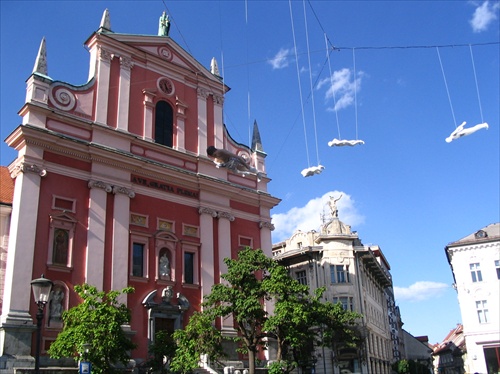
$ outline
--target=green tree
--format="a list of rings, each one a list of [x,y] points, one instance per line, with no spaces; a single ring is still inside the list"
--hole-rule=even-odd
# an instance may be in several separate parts
[[[160,331],[155,334],[155,338],[153,343],[149,347],[150,359],[146,362],[146,366],[151,369],[156,373],[166,373],[169,371],[167,369],[170,365],[172,359],[175,355],[177,345],[171,334],[167,331]]]
[[[271,276],[264,281],[265,287],[275,300],[273,315],[269,316],[264,328],[277,342],[277,361],[271,368],[271,373],[288,373],[298,367],[305,369],[313,364],[313,352],[316,346],[333,346],[332,341],[340,339],[344,344],[352,346],[358,343],[355,327],[356,321],[362,316],[357,313],[344,310],[341,304],[334,304],[321,299],[326,288],[317,289],[311,296],[308,286],[300,284],[289,276],[285,268],[281,266],[275,266],[270,271]]]
[[[308,287],[300,284],[289,276],[287,270],[272,259],[266,256],[262,250],[253,250],[248,248],[239,252],[237,259],[223,259],[228,269],[227,273],[222,275],[222,282],[213,286],[210,294],[205,297],[203,312],[193,315],[184,331],[177,331],[174,335],[179,348],[171,365],[172,369],[183,373],[196,368],[201,354],[208,354],[212,360],[221,358],[222,335],[213,325],[217,319],[232,316],[238,335],[232,339],[238,343],[240,352],[248,354],[249,362],[249,374],[255,374],[255,364],[258,351],[266,348],[267,338],[275,338],[278,345],[277,353],[278,359],[271,369],[272,372],[289,372],[299,366],[304,366],[310,362],[314,345],[329,344],[334,335],[338,337],[347,334],[349,325],[360,316],[355,313],[345,312],[340,305],[335,305],[321,301],[324,288],[310,295]],[[319,327],[333,330],[324,334],[325,340],[311,338],[318,335]],[[268,314],[264,302],[274,300],[274,313]],[[199,337],[205,327],[207,330],[209,345],[205,345]]]
[[[204,306],[213,317],[223,317],[232,316],[238,335],[234,340],[240,344],[239,352],[248,354],[249,362],[249,374],[255,374],[255,364],[258,350],[264,343],[263,339],[269,335],[262,328],[268,316],[264,306],[264,300],[270,300],[270,296],[263,286],[263,281],[270,276],[268,272],[277,265],[275,261],[265,255],[261,249],[253,250],[248,248],[239,252],[237,259],[224,258],[224,261],[228,269],[227,273],[222,275],[223,282],[214,285],[210,294],[206,296]]]
[[[64,327],[50,347],[48,352],[51,357],[55,358],[72,357],[78,361],[84,351],[84,344],[90,344],[90,349],[87,358],[93,364],[93,370],[96,374],[107,373],[114,373],[116,364],[127,364],[129,357],[128,352],[136,346],[126,335],[121,326],[130,322],[130,311],[125,304],[119,302],[118,297],[122,294],[132,293],[134,289],[130,286],[120,291],[110,291],[106,293],[98,290],[93,286],[84,283],[83,285],[75,285],[74,290],[82,300],[80,304],[64,312],[62,316]]]
[[[219,363],[225,356],[222,347],[222,342],[223,338],[221,332],[215,328],[213,322],[216,317],[208,311],[196,312],[189,318],[189,322],[184,330],[176,330],[172,336],[176,342],[176,349],[175,354],[170,364],[170,369],[175,372],[183,373],[188,373],[198,368],[198,363],[202,355],[207,355],[210,362]]]
[[[396,362],[392,365],[393,370],[400,374],[427,374],[430,370],[428,366],[415,360],[410,360],[404,359]]]

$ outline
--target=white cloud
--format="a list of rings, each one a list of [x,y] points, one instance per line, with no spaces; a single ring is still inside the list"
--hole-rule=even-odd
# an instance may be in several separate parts
[[[272,68],[275,69],[281,69],[286,67],[289,65],[289,61],[290,49],[282,48],[281,48],[274,57],[268,60],[268,63],[271,64]]]
[[[407,301],[414,302],[423,301],[429,299],[433,299],[443,294],[450,286],[450,285],[444,283],[428,281],[418,281],[408,287],[399,287],[395,286],[394,289],[395,297],[397,301]]]
[[[473,31],[477,33],[487,30],[488,26],[495,20],[498,18],[496,13],[500,7],[500,3],[496,2],[492,4],[488,1],[484,1],[483,3],[476,8],[470,21]]]
[[[356,77],[354,77],[353,71],[347,68],[343,68],[334,72],[331,77],[327,77],[319,82],[317,86],[319,90],[323,85],[327,85],[328,87],[325,94],[325,99],[328,101],[333,100],[336,104],[330,109],[335,110],[339,110],[348,107],[354,103],[355,93],[360,91],[361,87],[362,78],[365,74],[361,71],[357,72]]]
[[[273,214],[272,219],[275,229],[273,232],[273,242],[278,242],[290,238],[295,231],[300,230],[305,232],[313,230],[318,231],[321,224],[321,214],[330,214],[328,203],[330,196],[337,198],[342,195],[341,199],[337,201],[337,205],[339,212],[339,219],[346,224],[353,226],[358,225],[364,222],[364,217],[358,213],[353,200],[350,195],[340,191],[329,191],[322,196],[311,199],[302,207],[295,207],[284,213]]]

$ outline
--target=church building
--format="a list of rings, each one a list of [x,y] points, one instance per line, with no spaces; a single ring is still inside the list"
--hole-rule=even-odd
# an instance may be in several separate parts
[[[112,31],[109,12],[105,9],[99,28],[84,42],[90,55],[88,82],[82,85],[55,80],[48,74],[47,65],[50,54],[42,40],[33,71],[26,81],[26,100],[19,112],[23,122],[5,140],[19,154],[8,168],[14,184],[7,252],[2,258],[4,272],[0,326],[0,369],[8,370],[24,361],[32,363],[35,350],[36,306],[29,283],[42,275],[55,283],[43,319],[41,344],[42,366],[48,363],[47,349],[62,329],[61,313],[80,302],[72,287],[86,283],[105,291],[134,287],[134,293],[121,297],[132,313],[131,324],[125,327],[138,348],[130,353],[137,363],[147,359],[149,345],[157,331],[182,329],[226,269],[222,259],[235,256],[241,247],[259,248],[272,257],[270,210],[280,202],[268,193],[265,157],[258,128],[254,123],[252,144],[248,147],[232,139],[223,122],[224,97],[230,88],[222,81],[215,58],[206,69],[169,36],[168,17],[161,16],[158,35],[134,35]],[[243,174],[232,164],[217,166],[207,152],[209,146],[229,151],[247,161],[249,173]],[[220,328],[229,334],[234,332],[231,319],[221,321]]]

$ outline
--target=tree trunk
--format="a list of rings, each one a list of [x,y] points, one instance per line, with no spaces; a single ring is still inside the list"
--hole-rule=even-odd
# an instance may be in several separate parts
[[[248,352],[249,370],[249,374],[255,374],[255,358],[256,354],[254,350],[249,349]]]

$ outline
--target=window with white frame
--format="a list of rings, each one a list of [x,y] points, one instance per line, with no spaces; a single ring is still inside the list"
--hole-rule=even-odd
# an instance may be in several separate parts
[[[349,283],[350,281],[349,273],[348,271],[349,267],[346,265],[335,265],[331,264],[330,269],[331,283]]]
[[[74,199],[53,195],[52,200],[52,209],[57,210],[62,210],[62,211],[75,213],[76,211],[76,200]]]
[[[50,228],[48,254],[48,265],[54,265],[54,268],[72,268],[72,263],[73,241],[77,220],[72,215],[65,212],[54,214],[50,214]]]
[[[488,322],[488,313],[487,300],[480,300],[476,301],[476,309],[479,323],[483,324]]]
[[[481,282],[482,280],[482,276],[480,267],[480,263],[471,263],[470,266],[471,275],[472,279],[472,282]]]
[[[497,277],[497,279],[500,279],[500,260],[495,260],[495,265]]]
[[[184,244],[182,249],[183,257],[183,271],[182,278],[184,284],[195,285],[199,283],[199,279],[198,254],[198,246],[193,244]]]
[[[133,245],[133,260],[132,275],[138,277],[143,277],[144,275],[145,262],[144,260],[145,248],[145,244],[143,243],[138,243],[134,242]]]
[[[148,255],[148,237],[140,235],[135,234],[131,235],[130,261],[131,267],[130,272],[131,276],[136,277],[144,278],[148,277],[147,265]]]
[[[307,285],[307,274],[305,270],[301,270],[296,272],[296,279],[299,283],[303,285]]]
[[[253,248],[253,238],[251,237],[242,236],[238,236],[238,241],[239,249],[242,250],[248,248]]]

